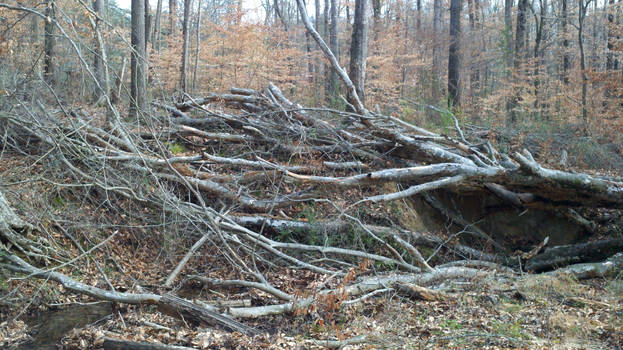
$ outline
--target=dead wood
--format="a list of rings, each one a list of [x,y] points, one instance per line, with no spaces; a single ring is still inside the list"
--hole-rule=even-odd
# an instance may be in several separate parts
[[[137,342],[111,338],[105,338],[102,346],[106,350],[190,350],[195,348],[182,346],[170,345],[154,343],[144,342]]]
[[[438,292],[430,289],[418,286],[414,284],[400,282],[396,282],[391,285],[399,294],[403,294],[411,298],[419,300],[430,301],[442,301],[447,299],[449,297],[444,293]]]
[[[540,272],[557,268],[573,264],[588,262],[599,262],[623,250],[623,239],[612,239],[573,245],[557,246],[548,248],[541,254],[535,256],[526,263],[525,269],[536,272]]]

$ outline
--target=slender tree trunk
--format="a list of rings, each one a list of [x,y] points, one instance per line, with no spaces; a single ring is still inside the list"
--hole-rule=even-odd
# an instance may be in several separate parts
[[[381,4],[381,0],[371,0],[372,2],[373,18],[373,39],[375,43],[378,39],[378,34],[380,30],[380,18]]]
[[[569,48],[568,31],[567,24],[568,26],[568,0],[561,0],[561,29],[563,38],[562,41],[562,70],[561,79],[564,85],[569,84],[568,73],[570,66],[570,59],[568,49]]]
[[[177,23],[177,0],[169,0],[169,32],[172,37],[176,37]]]
[[[181,71],[180,80],[180,87],[182,94],[187,93],[187,79],[186,75],[188,58],[189,29],[190,17],[190,10],[192,6],[192,0],[184,0],[184,6],[183,29],[183,43],[181,63],[180,73]]]
[[[615,32],[615,10],[614,6],[615,4],[614,0],[609,0],[608,4],[607,27],[607,47],[606,64],[606,68],[608,71],[617,70],[618,68],[618,61],[614,55],[614,45],[617,38]]]
[[[93,71],[96,79],[100,87],[96,86],[94,92],[94,99],[97,101],[103,95],[108,93],[108,86],[105,62],[106,53],[105,52],[105,47],[102,46],[103,42],[101,36],[101,18],[104,14],[104,0],[94,0],[94,12],[99,16],[95,20],[95,25],[94,56]]]
[[[321,30],[321,3],[320,5],[321,0],[315,0],[315,28],[319,33],[323,32]],[[322,66],[318,61],[315,67],[315,81],[317,82],[319,78],[321,75]]]
[[[335,57],[339,60],[338,28],[338,22],[337,7],[338,5],[337,0],[330,0],[331,7],[330,8],[330,21],[329,36],[330,48]],[[329,87],[327,96],[336,96],[338,93],[339,84],[338,86],[338,78],[336,72],[332,69],[330,70],[329,79],[328,85]]]
[[[540,69],[543,63],[542,60],[543,55],[541,51],[541,47],[544,35],[544,30],[547,19],[547,0],[539,0],[540,12],[540,16],[536,18],[536,30],[535,43],[533,55],[535,60],[534,75],[534,93],[535,97],[534,106],[536,109],[540,103],[539,99],[540,73]]]
[[[589,123],[587,105],[587,83],[588,79],[586,71],[585,53],[583,39],[583,32],[584,22],[586,14],[586,9],[590,2],[589,0],[585,4],[584,0],[579,0],[578,13],[578,42],[580,53],[580,63],[582,83],[582,101],[581,99],[582,107],[582,118],[585,125],[585,133],[588,137],[590,124]]]
[[[461,10],[462,5],[460,0],[451,0],[450,11],[450,41],[448,61],[448,97],[449,103],[452,107],[456,107],[460,106],[460,46],[461,28],[460,26]]]
[[[199,0],[198,3],[197,21],[196,26],[196,38],[195,59],[193,73],[192,89],[193,93],[197,93],[196,87],[197,81],[199,61],[200,49],[200,41],[201,19],[201,0]]]
[[[518,71],[523,60],[522,59],[525,53],[523,51],[525,42],[526,24],[526,16],[528,8],[528,0],[519,0],[518,6],[517,17],[516,33],[515,40],[515,55],[514,66]]]
[[[417,0],[416,4],[417,6],[417,13],[416,24],[416,28],[418,32],[418,34],[421,29],[421,17],[422,9],[421,11],[422,4],[422,0]]]
[[[130,118],[138,118],[146,109],[147,104],[145,64],[145,4],[144,0],[132,0],[131,5],[131,43],[132,47],[131,60],[131,86],[130,91],[131,95],[130,110]]]
[[[432,64],[433,82],[432,91],[433,91],[432,95],[434,100],[437,101],[439,98],[440,87],[441,77],[441,49],[439,40],[434,40],[433,43]],[[442,5],[441,0],[434,0],[433,17],[433,35],[435,38],[439,38],[441,34],[442,16]]]
[[[278,0],[274,0],[275,20],[275,22],[279,19],[283,25],[284,27],[284,31],[288,32],[288,26],[286,21],[279,6],[279,4]]]
[[[470,66],[471,64],[470,84],[471,88],[472,96],[475,94],[479,87],[480,72],[478,62],[478,55],[479,55],[477,46],[475,44],[478,39],[476,34],[478,30],[478,14],[476,11],[476,7],[474,3],[475,0],[467,0],[468,6],[468,13],[470,26],[470,30],[472,41],[471,55],[471,59]]]
[[[369,27],[367,9],[367,0],[356,0],[355,5],[354,21],[352,35],[350,51],[350,58],[349,75],[355,87],[361,103],[365,104],[365,88],[366,64],[368,45]]]
[[[55,87],[57,82],[57,70],[55,54],[56,56],[56,48],[55,27],[52,21],[55,20],[55,15],[54,2],[51,0],[47,0],[45,14],[48,19],[45,23],[44,28],[44,49],[45,53],[44,62],[44,79],[50,86]]]
[[[152,42],[154,47],[158,52],[160,48],[160,40],[161,26],[162,4],[162,0],[158,0],[157,3],[157,7],[155,16],[153,32],[152,37]]]
[[[146,53],[148,53],[148,44],[153,41],[152,40],[151,33],[152,35],[152,18],[151,9],[150,5],[149,0],[145,0],[145,41]],[[153,47],[153,42],[152,45]]]
[[[505,55],[506,59],[507,67],[511,67],[513,64],[513,43],[512,20],[512,14],[513,0],[505,0],[504,16],[505,22],[506,49],[506,53]]]

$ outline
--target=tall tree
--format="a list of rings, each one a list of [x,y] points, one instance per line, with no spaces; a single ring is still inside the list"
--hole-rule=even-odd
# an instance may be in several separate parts
[[[587,9],[589,5],[592,0],[579,0],[578,7],[578,44],[580,52],[580,63],[582,83],[582,93],[581,97],[582,109],[582,118],[584,122],[585,132],[588,136],[589,132],[589,124],[587,102],[587,88],[588,78],[586,70],[585,54],[583,36],[583,31],[586,15]]]
[[[525,53],[523,51],[526,41],[525,37],[526,33],[526,24],[528,5],[528,0],[519,0],[517,14],[517,19],[515,40],[514,65],[517,70],[519,68],[523,60],[522,59]]]
[[[512,66],[513,62],[513,45],[512,22],[512,14],[513,0],[505,0],[504,14],[505,26],[506,48],[506,54],[505,52],[506,62],[508,67]]]
[[[561,0],[561,20],[562,42],[562,68],[561,79],[564,85],[569,83],[568,75],[568,71],[570,67],[570,60],[568,48],[569,47],[568,32],[567,26],[568,22],[568,0]]]
[[[606,66],[606,70],[618,70],[619,63],[614,53],[615,43],[617,39],[617,35],[615,33],[615,12],[616,14],[615,4],[614,0],[608,0],[607,25],[607,43]]]
[[[132,0],[131,5],[131,44],[132,48],[131,59],[131,82],[130,95],[131,99],[130,106],[130,118],[138,118],[145,109],[147,104],[146,79],[145,44],[145,4],[144,0]]]
[[[349,73],[358,95],[361,102],[365,104],[365,93],[364,89],[366,72],[366,64],[368,45],[368,41],[369,29],[367,9],[368,8],[366,0],[356,0],[355,5],[354,22],[353,26],[350,53],[350,60]]]
[[[183,30],[183,43],[180,73],[181,71],[180,80],[180,87],[183,94],[188,92],[187,89],[187,80],[186,76],[188,57],[189,28],[190,18],[190,10],[192,6],[192,0],[184,0]]]
[[[107,70],[105,57],[107,57],[101,36],[101,19],[104,14],[104,0],[94,0],[94,11],[97,15],[95,22],[95,33],[94,54],[93,73],[100,87],[95,87],[94,96],[97,101],[103,94],[108,94],[108,84],[106,70]]]
[[[432,64],[433,82],[433,97],[436,101],[439,98],[438,93],[440,89],[437,85],[440,80],[441,82],[441,47],[440,40],[433,40],[432,60],[433,60]],[[438,39],[441,33],[442,17],[442,5],[441,0],[434,0],[433,13],[433,36]]]
[[[155,49],[158,50],[160,49],[160,39],[161,27],[162,5],[162,0],[158,0],[157,3],[156,13],[155,15],[154,24],[152,32],[152,42]]]
[[[329,45],[330,49],[335,57],[339,59],[338,31],[338,16],[337,7],[338,5],[337,0],[330,0],[330,17],[329,40]],[[328,95],[333,96],[337,93],[339,87],[337,74],[334,69],[330,70],[328,85]]]
[[[451,0],[450,9],[450,42],[448,60],[448,98],[449,102],[453,107],[460,106],[460,55],[461,25],[460,27],[461,9],[462,5],[461,0]]]
[[[193,92],[196,93],[196,87],[198,71],[199,62],[200,48],[200,40],[201,18],[201,0],[199,0],[198,3],[197,19],[196,28],[195,59],[193,72],[192,89]]]
[[[152,18],[151,9],[150,5],[149,0],[145,0],[145,39],[146,53],[148,52],[147,47],[150,41],[151,43],[152,41]]]
[[[52,22],[55,21],[55,11],[54,7],[55,5],[53,0],[47,0],[45,13],[46,17],[44,28],[44,49],[45,53],[44,62],[44,76],[45,80],[50,86],[55,87],[57,80],[56,51],[55,24]]]

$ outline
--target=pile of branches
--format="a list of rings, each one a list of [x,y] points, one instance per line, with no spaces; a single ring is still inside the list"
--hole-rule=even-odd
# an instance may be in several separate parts
[[[153,102],[154,113],[144,114],[140,121],[104,123],[81,110],[18,107],[0,117],[5,147],[27,155],[35,155],[65,172],[60,176],[67,185],[86,188],[105,205],[115,206],[115,200],[131,201],[137,208],[135,216],[148,209],[162,217],[181,218],[195,227],[188,239],[193,243],[162,286],[170,287],[181,281],[180,274],[192,255],[207,242],[218,248],[222,255],[245,278],[237,280],[220,280],[199,275],[184,276],[213,287],[238,286],[258,289],[275,297],[274,305],[231,307],[224,310],[206,305],[198,306],[169,294],[117,292],[86,285],[52,269],[36,267],[35,260],[46,255],[46,245],[30,233],[38,226],[19,219],[4,197],[0,197],[0,231],[4,244],[0,252],[3,268],[34,277],[53,280],[72,290],[101,299],[134,304],[158,304],[163,312],[253,335],[257,331],[232,319],[264,316],[307,308],[328,295],[339,295],[340,304],[348,305],[388,291],[401,291],[418,298],[435,299],[448,297],[435,289],[447,279],[470,279],[487,273],[510,279],[521,269],[540,271],[573,264],[552,273],[572,273],[581,278],[602,276],[622,268],[621,239],[548,248],[546,239],[530,251],[510,253],[501,243],[436,200],[433,190],[442,189],[456,193],[492,193],[517,208],[545,207],[571,212],[578,221],[587,220],[578,215],[578,208],[623,208],[623,180],[548,169],[536,162],[528,151],[507,155],[499,153],[488,141],[470,142],[456,123],[456,137],[434,133],[399,119],[377,113],[352,113],[323,108],[305,108],[289,100],[274,84],[263,91],[234,88],[227,94],[213,94],[179,103]],[[417,197],[426,199],[455,224],[463,224],[475,239],[465,241],[365,222],[353,214],[359,206]],[[347,280],[337,289],[320,289],[304,298],[276,288],[263,274],[261,266],[289,266]],[[284,231],[341,233],[350,228],[373,239],[382,249],[372,252],[347,247],[278,241],[273,234]],[[333,217],[313,222],[293,219],[287,214],[301,205],[314,202],[332,209]],[[379,262],[398,270],[351,281],[348,269],[359,261]],[[431,258],[441,250],[451,251],[463,259],[432,266]],[[399,184],[403,189],[385,194],[383,183]],[[428,256],[419,253],[422,246],[435,252]]]

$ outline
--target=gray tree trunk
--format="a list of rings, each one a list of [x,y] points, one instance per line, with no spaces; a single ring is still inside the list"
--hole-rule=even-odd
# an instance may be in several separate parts
[[[160,50],[160,40],[161,26],[162,4],[162,0],[158,0],[153,29],[152,40],[153,45],[156,50]]]
[[[523,48],[524,50],[525,41],[527,12],[528,10],[528,0],[519,0],[518,6],[515,45],[514,66],[517,70],[519,68],[522,62],[522,58],[524,55]]]
[[[568,50],[569,45],[567,23],[568,25],[568,0],[561,0],[561,26],[563,39],[562,42],[562,70],[561,79],[565,85],[569,83],[568,75],[568,71],[570,66],[570,60]]]
[[[152,47],[153,45],[152,38],[151,33],[152,35],[152,20],[151,9],[150,5],[149,0],[145,0],[145,40],[146,54],[148,53],[148,49],[147,48],[149,43],[152,42]]]
[[[183,29],[183,39],[182,58],[180,72],[181,72],[180,79],[180,87],[182,93],[187,93],[187,81],[186,74],[188,58],[189,27],[190,17],[190,10],[192,6],[192,0],[184,0],[184,6]]]
[[[52,20],[46,20],[44,27],[44,49],[45,53],[44,62],[44,79],[50,86],[55,87],[57,80],[57,72],[55,54],[56,49],[55,26],[52,21],[55,20],[54,2],[51,0],[47,0],[45,14],[47,18]]]
[[[460,26],[461,10],[462,5],[461,0],[451,0],[450,11],[450,42],[448,60],[448,96],[449,102],[453,107],[460,106],[460,58],[460,46],[461,28]]]
[[[196,93],[196,87],[198,72],[199,59],[200,51],[200,40],[201,18],[201,0],[199,0],[198,7],[197,19],[196,28],[196,38],[195,59],[193,73],[192,89],[193,93]]]
[[[338,5],[337,0],[330,0],[331,7],[330,8],[330,22],[329,35],[330,49],[334,56],[339,60],[338,28],[338,22],[337,7]],[[328,96],[333,96],[337,95],[339,86],[338,81],[337,73],[332,69],[330,71],[328,85]]]
[[[505,0],[504,16],[505,22],[506,47],[506,54],[505,54],[507,66],[510,67],[513,65],[513,42],[512,19],[512,14],[513,0]]]
[[[351,78],[361,102],[365,104],[365,89],[366,63],[368,46],[369,26],[368,19],[367,0],[356,0],[355,4],[354,23],[352,33],[350,52],[350,59],[349,74]]]
[[[100,45],[102,42],[97,37],[101,32],[101,20],[97,17],[95,20],[96,29],[95,27],[96,34],[95,32],[96,37],[94,47],[94,58],[93,71],[96,79],[100,87],[95,86],[94,97],[96,101],[103,95],[108,93],[108,84],[106,76],[105,57],[106,57],[105,48]],[[104,14],[104,0],[94,0],[94,12],[101,18]]]
[[[438,85],[441,80],[441,53],[442,49],[439,40],[434,40],[433,45],[432,71],[433,73],[433,97],[436,101],[439,96],[439,91],[440,89]],[[433,36],[438,39],[441,33],[442,17],[442,5],[441,0],[434,0],[433,13]]]
[[[130,91],[131,95],[130,110],[130,118],[138,118],[141,113],[145,110],[147,103],[146,82],[145,45],[145,2],[142,0],[132,0],[131,7],[131,43],[132,47],[131,60],[131,86]]]

